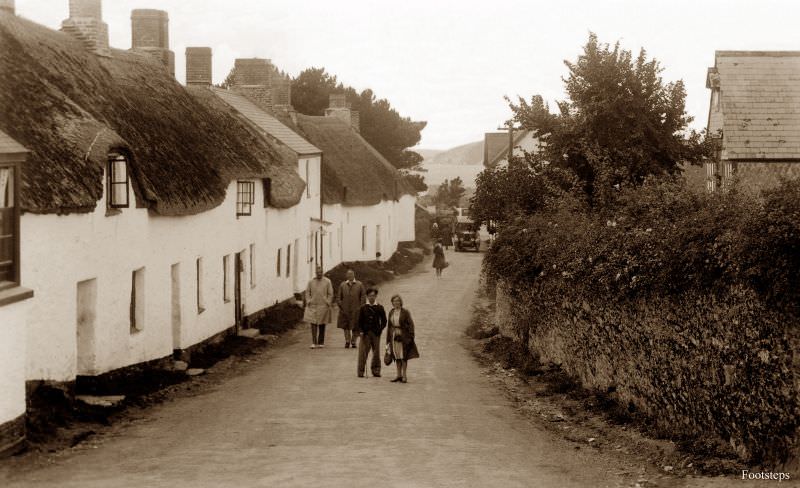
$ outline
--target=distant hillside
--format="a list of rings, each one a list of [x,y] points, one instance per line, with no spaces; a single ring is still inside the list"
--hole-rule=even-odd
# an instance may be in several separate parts
[[[427,149],[411,149],[416,152],[422,156],[424,160],[429,160],[444,152],[443,150]]]
[[[477,141],[452,148],[444,151],[418,150],[417,152],[421,154],[425,159],[424,163],[426,166],[442,164],[451,165],[481,165],[483,160],[483,141]]]

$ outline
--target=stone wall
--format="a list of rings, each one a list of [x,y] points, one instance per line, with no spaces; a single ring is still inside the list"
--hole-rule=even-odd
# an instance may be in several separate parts
[[[537,302],[534,294],[527,292],[512,294],[500,285],[497,295],[497,324],[503,334],[527,343],[529,350],[543,361],[557,364],[580,381],[584,387],[611,393],[617,402],[649,417],[661,432],[676,437],[716,436],[729,443],[743,460],[776,465],[797,461],[800,452],[800,335],[795,318],[786,316],[759,301],[751,291],[736,289],[721,297],[698,295],[617,302],[587,298],[576,292],[565,294],[560,301],[553,303]]]

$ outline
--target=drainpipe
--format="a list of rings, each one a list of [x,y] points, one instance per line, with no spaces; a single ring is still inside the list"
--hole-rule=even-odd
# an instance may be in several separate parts
[[[319,248],[318,252],[319,260],[319,266],[321,266],[324,273],[323,254],[322,250],[324,249],[323,241],[324,237],[323,200],[323,191],[322,193],[323,185],[322,168],[324,155],[320,153],[320,163],[319,168],[320,172],[319,177],[320,192],[319,197],[319,221],[320,219]]]

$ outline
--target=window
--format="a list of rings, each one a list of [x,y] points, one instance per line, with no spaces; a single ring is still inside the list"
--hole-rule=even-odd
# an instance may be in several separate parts
[[[288,246],[287,244],[286,263],[286,275],[288,278],[291,274],[291,244],[289,244]]]
[[[237,181],[237,216],[250,216],[252,212],[252,208],[254,201],[255,183],[251,181]]]
[[[276,276],[279,277],[281,276],[281,262],[282,264],[281,255],[282,250],[280,247],[277,251],[276,268]]]
[[[145,268],[141,268],[132,272],[132,278],[131,294],[130,307],[130,333],[140,332],[144,327],[145,318],[144,314],[145,298],[144,294],[145,278]]]
[[[19,166],[10,166],[0,165],[0,289],[13,287],[19,284],[19,209],[16,203],[16,198],[19,179]]]
[[[255,256],[255,244],[251,244],[249,247],[249,264],[250,284],[251,288],[255,288],[256,284],[255,263],[256,263]]]
[[[110,208],[125,208],[129,207],[129,185],[127,161],[124,155],[111,153],[109,156],[108,173],[108,204]]]
[[[307,198],[311,198],[311,185],[312,183],[310,177],[310,162],[307,158],[305,161],[305,172],[306,192]]]
[[[367,226],[362,226],[361,239],[361,249],[362,251],[366,251],[367,231]]]
[[[230,301],[229,285],[230,279],[229,273],[230,261],[230,256],[226,254],[223,258],[223,299],[226,303]]]
[[[202,313],[205,309],[204,304],[202,284],[203,272],[203,265],[202,258],[198,258],[196,261],[196,289],[197,311],[198,314]]]
[[[262,180],[263,185],[264,203],[264,208],[267,208],[269,205],[269,201],[271,193],[271,180],[270,178],[266,178]]]

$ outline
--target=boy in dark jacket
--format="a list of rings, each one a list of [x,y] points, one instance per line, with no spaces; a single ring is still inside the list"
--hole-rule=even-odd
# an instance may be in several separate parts
[[[358,317],[358,329],[361,334],[361,339],[359,343],[358,360],[358,377],[365,377],[367,357],[372,350],[371,371],[374,377],[380,377],[381,363],[380,340],[381,334],[387,323],[386,313],[382,305],[376,303],[376,298],[379,291],[374,287],[369,287],[366,293],[367,303],[361,306]]]

